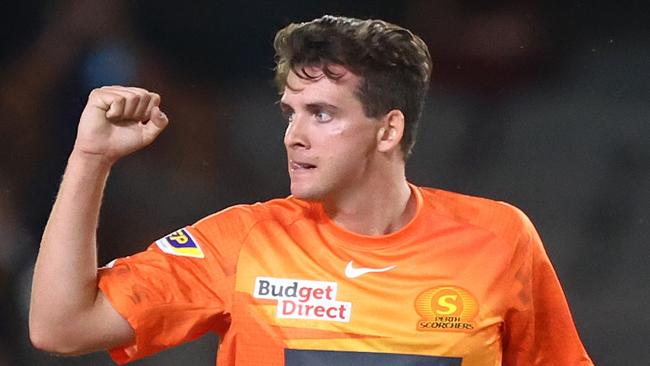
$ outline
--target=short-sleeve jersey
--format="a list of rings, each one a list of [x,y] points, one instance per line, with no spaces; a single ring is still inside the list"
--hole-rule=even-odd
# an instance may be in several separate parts
[[[219,335],[217,366],[377,365],[491,366],[496,365],[592,365],[576,332],[563,291],[535,230],[524,214],[509,204],[432,189],[410,186],[418,205],[413,220],[398,231],[384,236],[363,236],[345,230],[331,222],[320,204],[289,197],[251,205],[234,206],[207,217],[154,242],[146,251],[119,260],[99,272],[99,286],[118,312],[128,321],[135,331],[135,342],[109,351],[114,360],[121,364],[198,337],[209,330]]]

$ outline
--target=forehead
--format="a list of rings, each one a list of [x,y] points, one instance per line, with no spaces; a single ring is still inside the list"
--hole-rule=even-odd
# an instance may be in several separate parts
[[[308,102],[317,99],[326,99],[332,101],[340,100],[341,101],[351,98],[357,99],[355,92],[359,82],[359,77],[340,65],[329,65],[329,70],[339,77],[335,80],[326,76],[321,67],[314,66],[303,68],[304,72],[312,78],[307,79],[302,75],[297,75],[293,70],[288,73],[285,88],[280,102],[289,104],[298,98],[306,98]]]

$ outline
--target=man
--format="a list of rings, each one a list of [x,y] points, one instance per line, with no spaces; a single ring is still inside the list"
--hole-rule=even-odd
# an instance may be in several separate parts
[[[276,34],[275,47],[279,59],[276,76],[282,95],[280,104],[288,122],[285,137],[292,196],[263,203],[230,207],[159,239],[145,251],[98,270],[96,266],[95,231],[102,193],[111,166],[119,159],[151,143],[167,124],[158,95],[139,88],[105,87],[92,91],[80,120],[77,139],[42,242],[34,276],[30,324],[31,341],[39,348],[69,355],[108,348],[118,364],[133,360],[213,331],[220,335],[218,365],[592,365],[575,330],[563,292],[533,226],[522,213],[508,204],[410,185],[405,178],[405,161],[411,151],[432,64],[425,43],[406,29],[380,21],[326,16],[308,23],[290,25]]]

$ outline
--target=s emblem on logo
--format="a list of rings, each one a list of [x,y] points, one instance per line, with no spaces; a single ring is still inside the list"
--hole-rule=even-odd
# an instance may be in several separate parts
[[[415,301],[415,309],[421,318],[417,324],[417,330],[424,331],[458,331],[467,332],[473,330],[475,326],[473,320],[479,312],[478,304],[474,296],[468,291],[462,288],[455,286],[441,286],[426,290],[419,294]]]

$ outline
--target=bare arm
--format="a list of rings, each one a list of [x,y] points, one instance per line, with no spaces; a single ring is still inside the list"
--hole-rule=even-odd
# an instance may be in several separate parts
[[[166,126],[168,122],[167,118],[158,107],[160,100],[158,95],[139,88],[105,87],[92,91],[80,120],[77,137],[56,201],[44,232],[35,268],[32,290],[29,325],[31,341],[36,347],[48,351],[63,354],[78,354],[109,348],[132,341],[134,334],[129,324],[116,312],[97,287],[97,266],[96,231],[102,195],[111,166],[120,158],[151,143]]]

